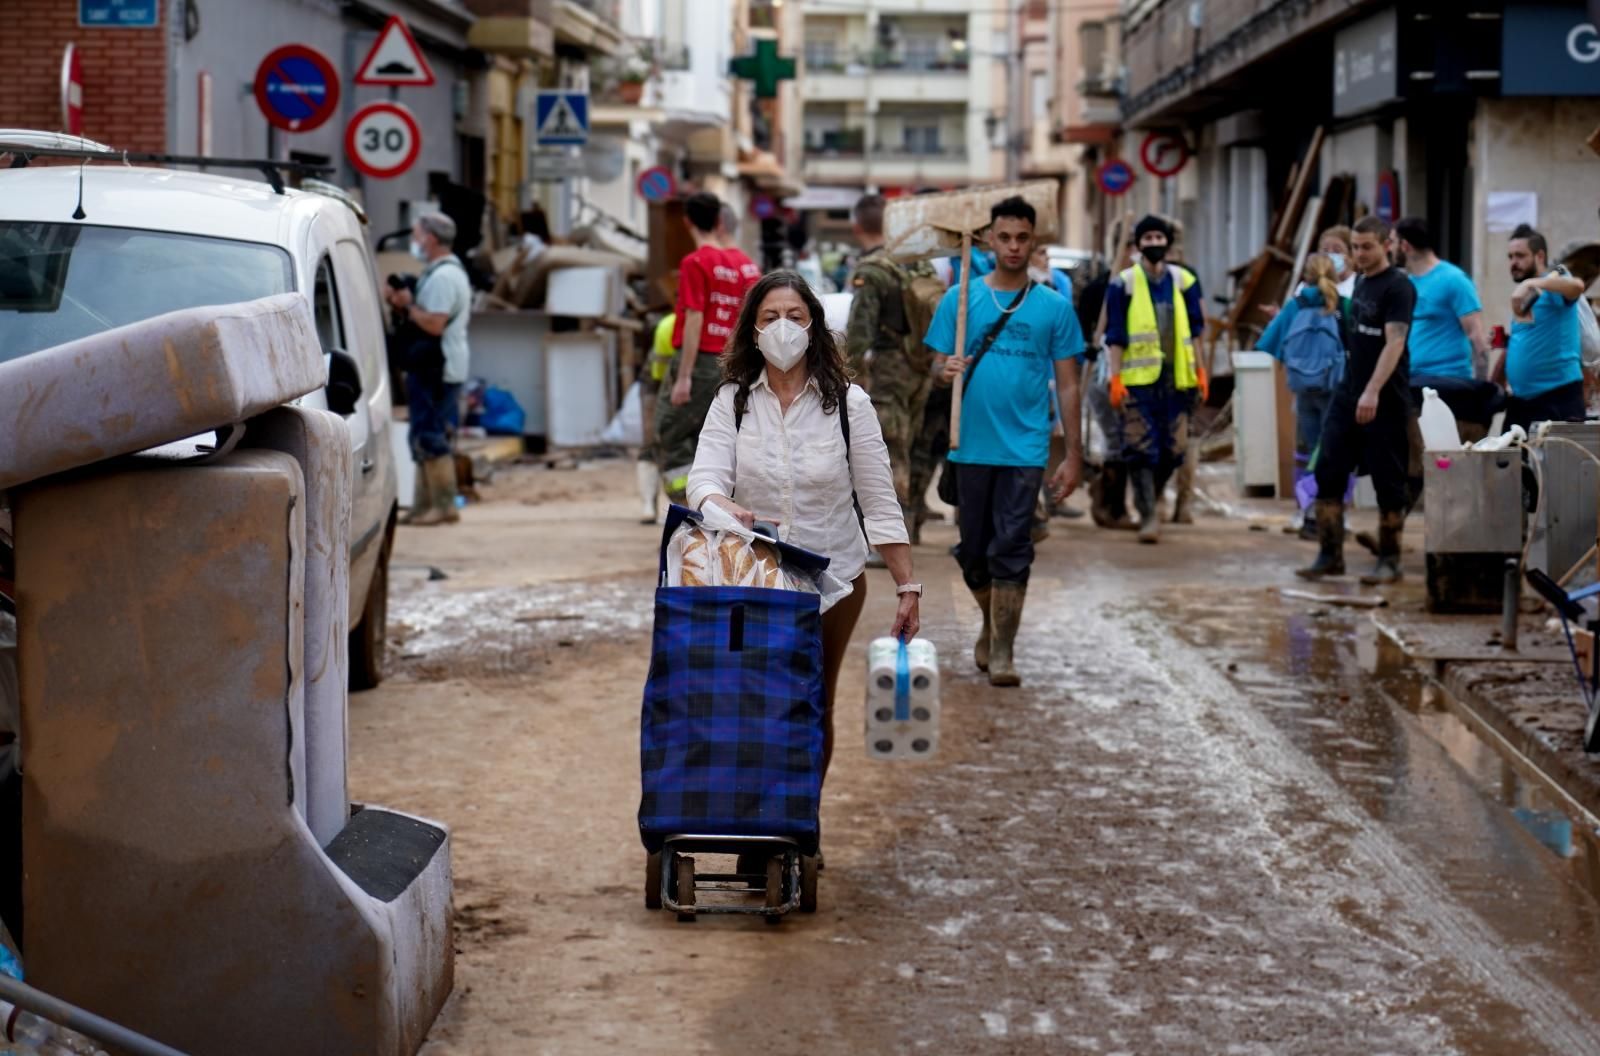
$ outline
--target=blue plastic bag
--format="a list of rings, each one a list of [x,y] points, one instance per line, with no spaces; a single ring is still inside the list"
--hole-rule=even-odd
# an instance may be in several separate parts
[[[520,436],[524,434],[527,415],[516,399],[508,390],[498,387],[488,387],[483,394],[483,402],[480,418],[480,425],[488,434]]]

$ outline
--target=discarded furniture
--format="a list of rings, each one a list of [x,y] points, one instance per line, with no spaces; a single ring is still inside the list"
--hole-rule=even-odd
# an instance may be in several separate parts
[[[1431,451],[1424,454],[1425,534],[1427,602],[1430,611],[1444,613],[1500,613],[1503,603],[1506,559],[1520,558],[1523,544],[1522,459],[1521,450],[1477,451],[1466,449],[1451,452]]]
[[[327,1052],[411,1056],[419,1047],[452,986],[450,837],[444,826],[377,807],[347,803],[345,706],[351,451],[348,429],[332,414],[276,406],[324,383],[323,356],[302,297],[168,315],[70,345],[74,375],[59,371],[59,348],[1,365],[0,389],[30,383],[68,444],[52,446],[6,417],[0,446],[26,455],[3,466],[13,490],[22,715],[24,904],[28,979],[60,997],[196,1056]],[[100,461],[119,447],[157,445],[218,428],[244,445],[196,463],[143,458]],[[34,366],[46,380],[80,383],[76,416],[32,377]],[[82,400],[83,378],[133,423],[101,417],[99,400]],[[118,393],[144,394],[167,414],[129,405]]]

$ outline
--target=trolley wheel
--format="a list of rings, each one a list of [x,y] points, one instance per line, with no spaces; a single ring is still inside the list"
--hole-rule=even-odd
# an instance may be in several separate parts
[[[779,854],[767,859],[765,868],[766,880],[765,905],[768,910],[780,909],[785,903],[785,867],[787,863],[787,855]],[[769,922],[779,918],[775,915],[768,917]]]
[[[680,906],[691,907],[687,912],[680,911],[677,918],[681,922],[692,922],[697,918],[692,909],[695,903],[694,859],[688,856],[678,855],[675,862],[676,900]]]
[[[647,909],[658,910],[662,908],[661,893],[662,865],[662,856],[660,852],[647,854],[647,862],[645,892],[645,904]]]
[[[802,856],[801,861],[800,900],[800,910],[805,913],[815,913],[817,909],[818,858],[814,856]]]

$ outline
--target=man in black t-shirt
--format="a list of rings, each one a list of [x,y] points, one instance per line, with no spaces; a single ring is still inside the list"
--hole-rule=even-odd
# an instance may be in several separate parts
[[[1360,580],[1372,586],[1399,580],[1400,539],[1409,498],[1407,487],[1410,405],[1407,344],[1416,296],[1410,277],[1391,266],[1385,247],[1389,225],[1375,217],[1366,217],[1355,226],[1352,257],[1361,275],[1355,288],[1346,325],[1347,362],[1345,374],[1325,417],[1315,469],[1319,496],[1314,508],[1321,550],[1313,564],[1296,574],[1311,579],[1344,574],[1342,499],[1350,473],[1358,468],[1372,476],[1381,513],[1376,568]]]

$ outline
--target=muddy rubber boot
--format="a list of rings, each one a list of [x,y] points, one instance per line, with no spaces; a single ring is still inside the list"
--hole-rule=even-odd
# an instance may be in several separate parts
[[[1002,687],[1020,686],[1021,680],[1014,666],[1013,645],[1020,624],[1027,584],[996,580],[991,587],[992,631],[988,671],[991,685]]]
[[[1400,563],[1400,540],[1406,515],[1401,512],[1381,512],[1377,545],[1377,558],[1373,571],[1360,577],[1360,581],[1366,585],[1385,585],[1397,582],[1402,578]]]
[[[1175,524],[1190,525],[1194,523],[1192,508],[1196,467],[1187,455],[1176,472],[1175,486],[1176,496],[1171,522]]]
[[[1316,580],[1331,576],[1344,575],[1346,571],[1343,552],[1344,528],[1342,503],[1317,499],[1312,508],[1320,546],[1318,555],[1310,566],[1296,570],[1296,575],[1303,579]]]
[[[1160,522],[1155,482],[1154,471],[1148,468],[1133,470],[1132,477],[1135,505],[1139,515],[1138,539],[1140,543],[1151,545],[1158,543],[1160,535]]]
[[[973,590],[973,596],[979,606],[983,619],[982,628],[974,648],[974,661],[979,670],[988,672],[990,663],[992,627],[991,613],[992,587],[986,587],[979,590]]]
[[[1127,495],[1129,476],[1125,463],[1118,461],[1106,463],[1107,476],[1105,482],[1105,499],[1107,511],[1112,521],[1106,526],[1114,530],[1134,531],[1138,527],[1129,515],[1127,505]]]
[[[661,492],[661,480],[659,468],[651,461],[638,461],[636,465],[636,481],[641,502],[640,511],[640,524],[656,524],[659,512],[659,499]]]
[[[414,463],[413,496],[409,510],[399,523],[409,526],[432,509],[432,500],[425,463]]]
[[[453,456],[446,455],[430,460],[422,465],[428,479],[428,486],[432,501],[427,509],[420,515],[412,519],[410,523],[415,526],[429,526],[459,522],[460,514],[456,507],[456,473]]]

